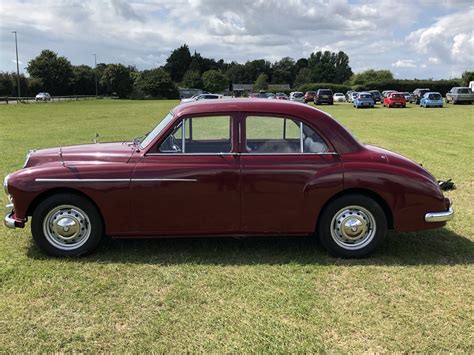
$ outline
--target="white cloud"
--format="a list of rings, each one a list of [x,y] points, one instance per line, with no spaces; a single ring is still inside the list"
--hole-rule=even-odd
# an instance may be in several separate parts
[[[414,60],[406,59],[400,59],[393,63],[392,62],[392,67],[399,68],[416,68],[417,66],[415,61]]]
[[[440,17],[431,25],[412,32],[407,36],[407,40],[413,47],[418,54],[422,55],[422,58],[429,56],[429,61],[435,64],[441,63],[459,67],[464,66],[474,68],[474,41],[473,28],[474,8],[470,7],[467,11],[460,11],[444,16]],[[436,58],[436,62],[432,62],[431,58]]]
[[[326,49],[334,51],[343,50],[349,55],[353,70],[397,68],[401,76],[443,77],[472,67],[473,40],[470,19],[474,17],[470,1],[457,1],[441,0],[440,6],[447,14],[439,18],[418,23],[421,13],[428,13],[435,4],[433,0],[421,0],[417,7],[390,0],[330,0],[228,0],[101,0],[9,0],[0,2],[0,70],[17,70],[9,60],[15,56],[10,31],[15,28],[18,32],[20,59],[26,63],[38,54],[41,49],[48,48],[68,57],[73,64],[93,64],[91,53],[97,53],[99,62],[120,62],[137,65],[141,69],[159,66],[164,63],[171,50],[185,43],[205,56],[221,59],[243,61],[261,58],[274,61],[286,56],[295,58],[306,57],[313,51]],[[451,63],[446,69],[444,63]]]

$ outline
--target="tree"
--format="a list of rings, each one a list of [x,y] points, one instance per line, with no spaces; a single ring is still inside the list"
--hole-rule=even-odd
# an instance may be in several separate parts
[[[27,70],[31,77],[35,78],[41,81],[42,85],[42,90],[46,91],[53,95],[65,95],[70,93],[70,89],[73,72],[72,65],[66,57],[59,56],[53,51],[45,49],[35,58],[31,60],[28,64]]]
[[[268,88],[268,77],[266,74],[262,73],[257,78],[254,84],[254,88],[257,90],[267,90]]]
[[[73,66],[72,90],[73,94],[78,95],[95,95],[95,76],[94,69],[86,65]]]
[[[310,83],[311,81],[311,70],[308,68],[305,67],[300,69],[298,75],[297,75],[293,84],[294,87],[297,87],[307,83]]]
[[[189,48],[185,43],[184,45],[174,50],[167,59],[165,69],[170,73],[171,77],[174,82],[179,82],[183,80],[184,75],[188,69],[191,63],[192,58],[190,53]]]
[[[165,99],[174,99],[179,97],[179,93],[177,88],[175,84],[171,79],[169,73],[162,68],[158,68],[150,70],[146,70],[139,74],[136,80],[136,87],[146,95],[154,98]]]
[[[13,84],[12,75],[14,75],[7,72],[0,72],[0,96],[18,96],[14,94],[12,95],[13,91]]]
[[[469,86],[469,83],[472,81],[474,81],[474,71],[464,71],[462,74],[462,85],[467,86]]]
[[[319,51],[311,54],[308,60],[308,66],[312,73],[311,78],[312,82],[342,83],[350,79],[352,71],[349,65],[349,58],[343,51],[336,53],[328,51],[323,52]]]
[[[220,92],[227,88],[228,86],[228,79],[220,72],[216,70],[211,70],[204,72],[204,73],[202,77],[204,85],[205,90],[209,91],[210,92]]]
[[[284,57],[279,61],[274,63],[272,68],[273,72],[272,79],[272,83],[277,84],[292,84],[295,78],[295,63],[293,59],[289,57]]]
[[[183,86],[188,88],[203,89],[204,86],[202,77],[201,76],[197,71],[188,70],[185,74],[183,78],[182,84]]]
[[[125,98],[131,93],[132,89],[132,79],[130,75],[131,70],[128,66],[128,68],[121,64],[109,64],[105,69],[102,75],[101,80],[101,85],[103,85],[105,89],[107,94],[116,94],[121,98]]]
[[[369,82],[379,82],[387,80],[392,80],[394,79],[393,75],[390,70],[378,70],[370,69],[363,72],[355,74],[351,77],[351,85],[363,85]]]

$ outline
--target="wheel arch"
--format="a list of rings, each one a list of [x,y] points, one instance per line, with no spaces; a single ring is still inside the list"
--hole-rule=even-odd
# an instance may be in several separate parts
[[[317,230],[319,223],[321,215],[326,208],[331,203],[335,200],[343,196],[354,194],[360,194],[368,197],[372,199],[379,204],[382,209],[383,210],[387,220],[387,226],[390,230],[394,228],[394,219],[392,210],[386,201],[378,194],[371,190],[362,188],[350,188],[342,191],[334,195],[325,202],[320,211],[318,216],[315,230]]]
[[[73,194],[84,198],[88,200],[96,207],[103,222],[105,223],[104,218],[100,209],[96,202],[89,196],[85,193],[79,190],[72,188],[67,188],[62,187],[58,188],[52,188],[42,192],[32,200],[28,207],[27,212],[27,216],[32,216],[34,211],[41,202],[50,197],[57,194]]]

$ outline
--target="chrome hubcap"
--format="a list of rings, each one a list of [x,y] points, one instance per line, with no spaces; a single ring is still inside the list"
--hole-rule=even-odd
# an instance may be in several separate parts
[[[50,244],[62,250],[73,250],[78,248],[84,244],[89,239],[91,231],[91,227],[89,219],[86,213],[77,207],[70,205],[61,205],[53,209],[48,213],[43,222],[43,231],[46,238]]]
[[[369,211],[363,207],[354,205],[345,207],[337,212],[334,216],[331,222],[331,235],[336,244],[345,249],[351,250],[355,250],[363,248],[371,242],[376,232],[376,226],[375,219]]]

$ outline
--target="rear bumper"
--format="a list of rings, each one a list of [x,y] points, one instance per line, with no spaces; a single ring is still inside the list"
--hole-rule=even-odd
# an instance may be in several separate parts
[[[454,216],[454,210],[450,206],[448,210],[449,211],[439,212],[430,212],[425,214],[425,222],[444,222],[452,220]]]

